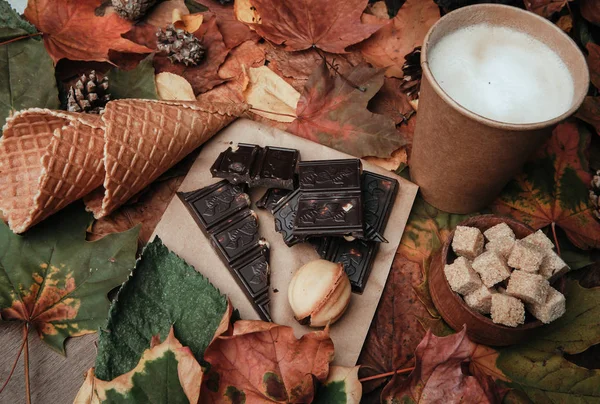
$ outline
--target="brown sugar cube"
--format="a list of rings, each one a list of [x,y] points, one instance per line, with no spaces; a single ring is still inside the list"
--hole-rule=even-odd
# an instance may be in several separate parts
[[[452,248],[457,255],[465,257],[471,260],[473,259],[483,252],[484,240],[483,235],[479,229],[473,227],[461,226],[457,226],[455,232],[452,243]]]
[[[546,324],[550,323],[563,315],[566,310],[566,301],[564,295],[555,289],[550,287],[544,303],[540,304],[528,304],[527,307],[528,311],[539,320]]]
[[[500,238],[496,238],[488,242],[485,246],[485,251],[491,251],[495,252],[499,255],[505,259],[508,259],[513,248],[515,241],[513,238],[507,237]]]
[[[523,324],[525,320],[525,310],[523,302],[516,298],[505,294],[497,293],[492,295],[491,311],[491,318],[494,323],[501,324],[512,327],[516,327],[520,324]]]
[[[467,305],[472,309],[482,314],[489,314],[491,309],[491,302],[492,294],[497,293],[494,289],[488,288],[484,285],[481,285],[478,289],[464,296],[464,299]]]
[[[506,293],[512,296],[520,299],[526,303],[541,304],[545,302],[550,286],[548,281],[543,276],[519,270],[514,270],[509,279]]]
[[[475,258],[472,264],[472,268],[479,274],[483,283],[487,287],[491,287],[509,277],[510,275],[510,270],[503,258],[493,251],[487,251]]]
[[[552,241],[540,230],[522,239],[524,241],[532,244],[544,250],[550,249],[554,249],[554,245]]]
[[[552,282],[569,271],[570,268],[558,254],[552,250],[547,250],[540,267],[539,273],[545,278]]]
[[[502,222],[490,228],[483,233],[487,240],[492,241],[499,239],[505,238],[509,238],[515,241],[515,235],[513,231],[506,223]]]
[[[515,241],[515,243],[508,259],[508,265],[513,268],[522,270],[528,272],[534,273],[538,271],[545,255],[545,251],[540,248],[536,245],[521,240]]]
[[[465,295],[477,289],[482,285],[481,280],[477,274],[472,268],[468,260],[463,257],[459,257],[450,265],[445,265],[444,270],[445,275],[452,290],[462,295]]]

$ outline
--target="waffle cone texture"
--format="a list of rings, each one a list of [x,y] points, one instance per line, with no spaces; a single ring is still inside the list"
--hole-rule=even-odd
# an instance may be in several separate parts
[[[87,208],[97,219],[108,215],[203,143],[246,111],[248,107],[244,104],[231,104],[127,99],[109,102],[102,116],[34,108],[18,112],[7,120],[0,143],[0,209],[13,232],[21,233],[71,203],[83,197]]]

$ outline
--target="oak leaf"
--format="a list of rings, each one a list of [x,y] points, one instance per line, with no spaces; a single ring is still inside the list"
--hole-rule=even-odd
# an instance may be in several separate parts
[[[580,0],[579,4],[580,8],[581,15],[588,21],[596,25],[600,25],[600,3],[596,0]]]
[[[75,399],[75,404],[94,404],[102,402],[163,403],[187,403],[194,404],[198,403],[203,372],[202,368],[189,348],[182,345],[175,337],[172,326],[168,336],[161,344],[159,335],[153,339],[150,347],[144,351],[136,367],[130,371],[110,381],[104,381],[95,377],[93,368],[87,372],[85,381]]]
[[[358,157],[367,156],[387,157],[395,150],[406,143],[397,133],[394,122],[386,116],[375,114],[366,109],[367,103],[383,85],[384,74],[382,70],[374,69],[362,64],[354,68],[344,77],[331,75],[325,63],[317,67],[307,82],[296,108],[297,119],[289,125],[288,131],[294,134]]]
[[[508,184],[498,199],[493,203],[492,208],[495,213],[509,215],[528,224],[536,229],[559,226],[565,231],[570,241],[580,249],[600,248],[600,223],[595,219],[587,191],[592,177],[588,170],[589,165],[586,156],[592,136],[583,126],[573,122],[567,122],[557,126],[548,142],[539,149],[525,165],[522,173]]]
[[[561,11],[569,2],[574,0],[524,0],[524,3],[527,9],[543,17],[548,18],[555,13]]]
[[[484,375],[474,376],[465,374],[462,369],[463,363],[471,361],[478,345],[468,339],[465,327],[461,332],[445,337],[436,337],[429,330],[415,350],[416,366],[407,379],[404,380],[396,374],[382,392],[382,402],[389,403],[412,402],[416,403],[439,402],[495,403],[500,402],[500,398],[493,387],[494,383],[490,376]]]
[[[344,53],[346,47],[362,41],[370,36],[387,22],[379,20],[362,23],[361,16],[367,5],[369,0],[331,0],[327,1],[317,0],[284,0],[276,2],[269,0],[251,0],[252,4],[256,9],[261,18],[260,24],[250,24],[260,36],[276,44],[284,46],[286,50],[291,51],[303,50],[315,47],[327,52],[336,53]]]
[[[96,9],[101,6],[103,0],[30,0],[24,13],[25,18],[43,33],[45,47],[55,64],[62,58],[67,58],[72,60],[109,61],[109,50],[130,53],[150,53],[150,49],[121,37],[132,28],[132,23],[120,17],[115,12],[107,12],[102,15],[96,14]]]
[[[231,402],[311,402],[314,395],[315,379],[323,383],[328,377],[329,363],[333,360],[334,346],[327,330],[311,332],[297,340],[291,327],[258,321],[240,320],[234,323],[232,336],[219,336],[209,345],[204,354],[204,359],[211,364],[204,378],[201,392],[202,402],[222,402],[227,399]]]
[[[396,16],[392,19],[391,23],[382,28],[370,38],[357,46],[365,59],[375,67],[386,68],[386,76],[402,77],[403,73],[401,68],[404,63],[404,56],[411,52],[415,47],[421,45],[424,37],[430,28],[440,17],[439,7],[431,0],[407,0],[402,6]],[[365,14],[362,21],[373,21],[378,19],[374,16]]]
[[[217,0],[198,0],[197,2],[208,8],[211,13],[214,13],[217,17],[217,24],[223,36],[224,42],[227,48],[231,49],[249,40],[256,42],[259,38],[257,34],[251,30],[247,25],[237,20],[234,14],[234,8],[229,5],[223,4]],[[188,0],[192,2],[197,0]]]
[[[205,14],[205,20],[198,30],[193,34],[199,39],[206,50],[204,59],[198,66],[186,66],[180,63],[172,63],[165,55],[157,55],[154,59],[154,65],[157,73],[163,72],[167,72],[179,75],[185,78],[191,85],[196,95],[203,93],[226,81],[218,75],[218,70],[225,60],[229,51],[224,42],[223,37],[217,25],[216,16]]]
[[[109,306],[107,293],[126,279],[134,263],[138,228],[90,242],[85,240],[85,233],[91,217],[80,204],[74,204],[34,227],[22,236],[13,234],[5,223],[0,220],[0,316],[3,321],[24,321],[35,329],[42,340],[55,350],[64,354],[64,342],[66,338],[94,333],[105,321]]]

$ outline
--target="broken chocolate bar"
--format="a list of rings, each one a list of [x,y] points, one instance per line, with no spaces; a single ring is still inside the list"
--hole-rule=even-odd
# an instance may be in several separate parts
[[[381,242],[388,242],[383,236],[383,234],[393,207],[399,184],[397,180],[368,171],[364,171],[362,175],[362,186],[363,218],[365,225],[365,239]]]
[[[360,189],[361,183],[361,163],[360,159],[343,159],[341,160],[331,160],[309,161],[299,163],[299,181],[300,189],[304,191],[331,190],[341,190],[345,189],[356,190]]]
[[[245,192],[244,185],[234,185],[224,180],[210,186],[191,192],[179,192],[178,195],[197,223],[205,233],[210,232],[213,227],[225,219],[236,213],[249,207],[250,203],[249,197]]]
[[[292,234],[300,240],[304,240],[312,236],[345,235],[361,238],[364,234],[362,212],[361,192],[343,191],[337,193],[301,192],[298,202]]]
[[[284,199],[284,198],[292,192],[286,189],[272,188],[267,190],[260,200],[255,203],[258,208],[265,209],[272,213],[274,209],[280,201]]]
[[[298,150],[292,149],[268,146],[264,148],[257,145],[240,143],[235,147],[230,147],[220,154],[210,170],[213,176],[227,179],[233,183],[247,182],[251,187],[260,186],[293,190],[296,168],[300,155]]]
[[[198,225],[209,238],[213,247],[245,293],[263,320],[271,321],[269,310],[269,290],[268,244],[258,234],[258,220],[256,215],[249,207],[249,198],[244,192],[244,186],[231,184],[227,181],[220,182],[193,192],[179,192],[178,195]]]
[[[272,212],[274,217],[275,229],[278,232],[282,234],[285,243],[289,246],[293,246],[302,240],[293,235],[295,218],[298,205],[298,200],[300,196],[300,190],[298,189],[290,194],[279,202],[273,210]]]
[[[374,241],[358,240],[349,241],[339,237],[321,237],[310,240],[317,251],[322,258],[334,262],[342,263],[347,274],[350,280],[353,292],[358,293],[363,293],[380,244]]]

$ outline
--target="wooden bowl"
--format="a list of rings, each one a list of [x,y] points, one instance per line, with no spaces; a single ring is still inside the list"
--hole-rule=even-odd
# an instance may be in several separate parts
[[[531,338],[535,335],[544,324],[526,312],[525,324],[515,327],[510,327],[493,323],[491,319],[469,308],[460,295],[452,291],[444,273],[444,264],[453,262],[456,257],[451,247],[454,234],[454,230],[443,246],[434,256],[430,267],[429,282],[429,289],[434,303],[444,320],[456,331],[462,330],[463,325],[467,325],[467,334],[472,341],[486,345],[503,346],[519,343]],[[483,232],[489,228],[502,222],[506,223],[514,232],[518,240],[534,232],[532,228],[525,224],[508,217],[504,217],[493,215],[480,215],[468,219],[460,223],[461,226],[469,226],[478,228]]]

